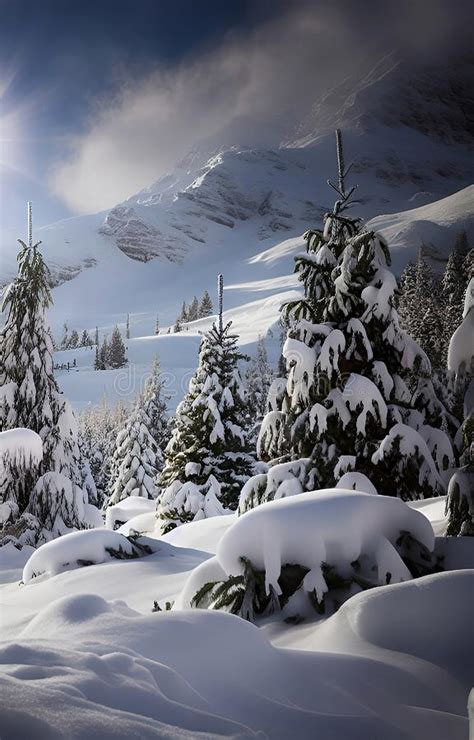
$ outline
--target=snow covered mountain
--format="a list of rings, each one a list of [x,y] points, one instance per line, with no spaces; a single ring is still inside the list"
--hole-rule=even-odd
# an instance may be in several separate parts
[[[280,303],[296,290],[292,257],[304,246],[300,235],[309,227],[320,224],[322,214],[333,205],[333,194],[326,181],[335,176],[334,126],[343,128],[346,160],[354,163],[349,180],[358,184],[358,213],[386,235],[393,251],[395,271],[400,271],[423,241],[431,247],[433,258],[444,260],[461,228],[474,238],[474,167],[472,126],[474,103],[468,92],[468,79],[474,68],[468,60],[449,70],[408,65],[389,55],[370,71],[347,80],[316,101],[307,117],[278,150],[211,144],[192,151],[170,173],[107,212],[72,218],[36,230],[51,271],[54,303],[49,319],[57,336],[64,321],[77,329],[97,327],[105,335],[130,312],[133,343],[144,343],[137,356],[145,368],[161,339],[152,337],[157,312],[162,326],[172,325],[182,303],[207,289],[213,296],[216,274],[221,271],[225,276],[227,316],[237,324],[244,345],[249,346],[277,322]],[[17,235],[10,231],[0,234],[0,284],[6,284],[16,273]],[[175,376],[177,367],[193,369],[196,341],[191,341],[188,360],[173,351],[167,360]],[[82,406],[85,393],[67,389],[72,399]],[[92,372],[95,382],[104,383],[105,374]],[[105,390],[102,385],[91,394],[95,399]],[[203,326],[189,328],[194,337]],[[86,370],[91,362],[77,358]]]

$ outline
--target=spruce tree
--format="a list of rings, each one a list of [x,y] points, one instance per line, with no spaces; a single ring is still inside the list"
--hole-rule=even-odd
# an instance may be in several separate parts
[[[99,347],[99,331],[97,326],[96,325],[95,332],[95,339],[94,344],[97,346],[95,347]]]
[[[212,315],[213,311],[213,306],[211,298],[207,290],[203,294],[199,308],[198,314],[198,318],[203,318]]]
[[[188,308],[185,302],[186,301],[183,301],[181,311],[177,320],[181,323],[185,323],[189,320],[188,317]]]
[[[267,410],[267,398],[273,379],[273,373],[268,361],[265,341],[263,337],[259,337],[257,344],[255,357],[250,362],[246,373],[247,405],[249,412],[249,428],[253,446],[256,445],[259,430],[263,419]]]
[[[69,337],[68,344],[68,348],[69,348],[73,349],[78,347],[80,341],[78,332],[75,328],[71,333]]]
[[[333,486],[346,474],[344,484],[354,486],[366,477],[381,494],[411,499],[444,493],[446,472],[454,459],[449,438],[439,427],[453,421],[433,392],[430,363],[424,352],[401,328],[395,307],[396,281],[389,269],[390,255],[386,242],[375,233],[364,229],[360,219],[348,217],[345,212],[353,189],[346,192],[340,138],[337,134],[339,170],[338,197],[332,212],[325,214],[323,229],[306,231],[306,254],[296,257],[296,270],[304,287],[304,298],[286,305],[290,326],[283,352],[287,365],[287,384],[277,403],[264,419],[259,438],[260,455],[271,465],[269,473],[250,480],[242,492],[241,511],[276,497]],[[416,377],[408,375],[416,368]]]
[[[0,385],[3,389],[3,400],[0,410],[0,430],[22,427],[35,431],[41,437],[43,446],[43,457],[37,468],[38,480],[34,489],[36,502],[40,501],[47,475],[52,482],[56,476],[69,481],[71,488],[84,504],[87,500],[87,494],[80,489],[82,482],[80,454],[76,421],[69,403],[60,393],[53,374],[52,341],[45,314],[52,301],[48,280],[48,270],[38,249],[39,243],[29,248],[20,240],[21,248],[18,258],[18,276],[5,292],[2,309],[6,314],[6,322],[0,336]],[[20,503],[19,514],[25,511],[31,517],[36,514],[31,510],[33,491],[17,490],[21,483],[20,478],[12,477],[8,496]],[[82,526],[76,517],[73,525],[68,521],[67,502],[63,500],[62,520],[66,526]],[[45,521],[37,521],[30,543],[35,544],[34,538],[46,527]],[[26,516],[17,527],[15,533],[29,524]],[[61,510],[61,499],[57,504],[58,517]]]
[[[199,304],[198,300],[196,296],[195,295],[189,307],[188,312],[188,321],[194,321],[198,319],[199,317]]]
[[[108,369],[109,357],[109,345],[107,335],[105,335],[101,346],[99,350],[98,365],[98,369],[103,370]]]
[[[69,331],[67,323],[63,323],[63,332],[62,337],[60,343],[60,349],[63,350],[67,349],[69,345]]]
[[[92,346],[91,345],[91,340],[87,330],[85,329],[84,329],[81,336],[79,343],[79,346],[84,347]]]
[[[160,334],[160,330],[159,317],[157,313],[156,317],[155,328],[155,335],[159,335]]]
[[[426,258],[424,247],[419,250],[416,264],[407,266],[401,278],[401,294],[398,301],[398,311],[402,327],[420,346],[429,358],[433,368],[437,370],[445,368],[447,347],[445,327],[446,310],[443,291]]]
[[[165,464],[160,481],[163,491],[158,502],[157,517],[162,520],[162,527],[165,532],[183,523],[208,516],[224,513],[224,508],[233,509],[237,507],[240,489],[253,470],[253,461],[250,444],[245,428],[245,422],[248,415],[246,396],[238,368],[238,362],[245,357],[237,349],[237,336],[230,333],[230,324],[221,328],[215,325],[203,337],[200,348],[198,369],[190,382],[188,392],[176,411],[172,436],[165,452]]]
[[[111,464],[111,477],[109,485],[110,496],[107,501],[107,506],[113,505],[130,496],[138,496],[151,499],[156,497],[158,491],[156,483],[158,474],[162,463],[162,456],[157,444],[151,435],[150,430],[151,421],[142,405],[142,399],[139,397],[123,428],[118,432]]]
[[[125,333],[126,339],[129,339],[130,337],[130,315],[131,314],[127,313],[126,322],[126,329]]]
[[[170,436],[167,409],[167,398],[164,392],[164,382],[161,376],[161,372],[159,360],[155,357],[152,363],[150,374],[146,381],[142,401],[143,407],[149,419],[149,430],[151,435],[157,444],[159,451],[156,456],[161,458],[160,470],[163,462],[163,452],[169,441]]]
[[[107,366],[113,369],[117,369],[122,367],[127,364],[127,360],[125,351],[125,347],[123,342],[119,327],[116,325],[113,330],[110,342],[108,346],[106,366]]]
[[[457,443],[460,450],[460,467],[454,474],[449,483],[446,511],[448,518],[447,534],[454,536],[474,536],[474,279],[472,277],[466,291],[462,320],[451,339],[448,355],[448,366],[454,376],[456,389],[463,415],[463,423],[457,438]]]

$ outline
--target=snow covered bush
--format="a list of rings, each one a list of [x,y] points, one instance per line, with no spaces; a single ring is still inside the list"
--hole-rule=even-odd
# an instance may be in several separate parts
[[[362,589],[405,581],[432,571],[435,567],[433,530],[427,518],[398,499],[340,489],[329,489],[306,493],[266,503],[238,518],[223,535],[218,545],[216,556],[206,561],[193,571],[185,585],[179,603],[180,608],[213,608],[232,612],[252,621],[258,617],[281,611],[284,618],[295,620],[311,613],[337,608],[342,601]]]
[[[201,343],[198,368],[189,385],[189,391],[177,408],[172,437],[165,451],[166,459],[160,482],[163,490],[158,501],[157,518],[162,521],[163,531],[167,531],[183,523],[206,517],[224,513],[225,509],[236,509],[241,487],[254,470],[254,459],[251,454],[251,448],[245,427],[248,415],[246,396],[237,364],[244,356],[237,350],[237,337],[231,333],[229,324],[221,329],[215,325],[205,334]]]
[[[23,511],[28,503],[31,492],[38,478],[38,470],[43,457],[42,442],[38,434],[28,429],[18,428],[0,432],[0,505],[3,515],[0,514],[0,528],[12,523],[19,511]]]
[[[466,465],[457,470],[449,481],[448,494],[446,502],[446,512],[448,519],[447,536],[474,536],[474,440],[471,444],[469,452],[469,460]]]
[[[287,367],[287,385],[272,388],[273,401],[261,427],[258,443],[259,456],[272,468],[266,478],[259,476],[244,487],[239,508],[243,512],[260,502],[294,493],[332,486],[348,471],[365,475],[379,493],[408,499],[433,496],[444,492],[449,469],[454,462],[450,438],[442,429],[455,430],[457,423],[437,398],[431,380],[431,366],[426,354],[402,329],[395,306],[397,283],[390,269],[390,253],[384,240],[374,232],[364,230],[360,220],[343,215],[352,191],[345,192],[343,171],[333,212],[325,214],[323,230],[311,230],[305,233],[306,253],[296,257],[296,270],[304,287],[304,297],[285,306],[289,329],[283,352]]]
[[[48,542],[37,549],[28,560],[23,571],[23,582],[26,584],[36,577],[46,574],[52,576],[67,570],[105,562],[110,559],[128,559],[140,557],[151,553],[150,547],[146,544],[140,544],[138,539],[128,538],[116,532],[105,529],[95,529],[95,530],[76,532],[68,534],[61,538]]]

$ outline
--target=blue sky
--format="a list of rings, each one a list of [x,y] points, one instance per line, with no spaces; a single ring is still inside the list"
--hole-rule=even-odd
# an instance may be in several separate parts
[[[407,54],[429,53],[449,59],[450,50],[460,47],[466,0],[289,0],[68,0],[0,0],[0,227],[23,228],[26,200],[33,199],[37,225],[75,214],[106,209],[153,182],[190,149],[207,139],[215,142],[275,146],[327,88],[357,68],[358,63],[397,47]]]
[[[244,0],[140,0],[80,0],[0,0],[0,98],[2,200],[0,213],[3,226],[15,226],[23,221],[26,198],[31,197],[36,203],[36,218],[43,222],[70,215],[76,210],[61,200],[47,184],[56,163],[69,154],[71,137],[85,131],[103,100],[113,98],[125,80],[129,86],[154,68],[169,69],[203,53],[229,35],[242,33],[278,13],[280,2],[248,2]]]

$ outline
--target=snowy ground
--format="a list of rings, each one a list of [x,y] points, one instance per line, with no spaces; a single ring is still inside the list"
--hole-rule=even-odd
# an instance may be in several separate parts
[[[292,626],[271,620],[260,629],[233,615],[211,611],[151,612],[153,603],[175,600],[192,570],[211,556],[235,517],[229,516],[188,524],[162,538],[154,554],[133,561],[112,561],[33,579],[26,585],[20,584],[23,565],[33,551],[6,546],[0,550],[1,602],[0,682],[3,699],[0,715],[2,738],[124,738],[177,738],[220,737],[274,739],[322,737],[326,740],[448,740],[466,740],[468,731],[466,701],[474,680],[473,601],[465,597],[474,588],[474,551],[469,538],[438,540],[440,550],[445,550],[448,568],[472,567],[365,592],[352,598],[331,618]],[[414,505],[441,528],[444,500]],[[142,522],[152,531],[153,514],[140,514]]]

